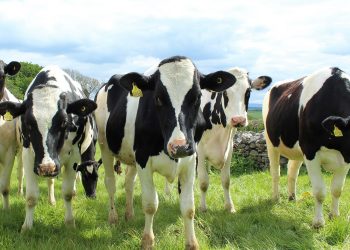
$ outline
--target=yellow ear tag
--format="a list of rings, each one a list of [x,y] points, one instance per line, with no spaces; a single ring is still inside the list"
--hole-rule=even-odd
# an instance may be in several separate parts
[[[13,117],[9,111],[5,111],[7,112],[3,115],[4,120],[7,121],[12,121],[13,119]]]
[[[86,107],[84,106],[83,107],[82,105],[81,110],[83,113],[86,109]]]
[[[132,83],[133,87],[131,92],[132,96],[137,97],[142,97],[143,95],[142,90],[138,88],[134,82]]]
[[[333,133],[335,137],[342,137],[343,135],[342,131],[337,127],[334,125],[334,128]]]

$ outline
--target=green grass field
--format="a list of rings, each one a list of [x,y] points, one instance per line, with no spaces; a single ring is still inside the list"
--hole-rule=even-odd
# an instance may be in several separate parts
[[[262,111],[260,110],[249,110],[248,113],[248,119],[251,120],[262,120]]]
[[[219,173],[215,171],[210,172],[210,185],[207,198],[209,210],[205,213],[196,211],[195,220],[195,230],[201,249],[350,249],[349,224],[347,217],[349,215],[350,191],[349,185],[346,185],[341,200],[341,217],[334,220],[326,220],[326,227],[317,231],[310,226],[313,216],[314,202],[312,197],[301,198],[300,194],[311,191],[309,180],[304,169],[300,174],[298,186],[298,202],[287,202],[286,175],[282,170],[281,185],[281,202],[277,204],[270,202],[270,196],[271,178],[268,172],[255,172],[240,166],[233,167],[231,189],[232,197],[237,210],[236,214],[229,214],[223,210],[223,194],[221,186]],[[89,200],[84,197],[83,190],[81,183],[77,183],[77,195],[73,200],[73,204],[76,221],[76,229],[67,229],[64,224],[64,207],[61,195],[61,177],[57,179],[55,187],[57,203],[55,207],[48,204],[47,195],[46,180],[42,180],[40,184],[41,197],[35,211],[34,229],[21,235],[19,232],[25,216],[25,205],[24,198],[17,195],[16,167],[13,171],[10,198],[11,209],[7,211],[0,210],[0,249],[139,249],[144,223],[144,218],[141,207],[140,185],[137,179],[135,195],[135,219],[127,224],[124,219],[124,211],[125,197],[123,189],[124,181],[124,175],[117,176],[117,187],[116,202],[119,215],[119,224],[113,228],[107,223],[108,209],[108,197],[104,185],[104,174],[102,166],[100,172],[100,178],[97,191],[97,199]],[[184,249],[183,224],[179,208],[178,196],[174,187],[172,198],[164,194],[164,179],[158,175],[154,175],[159,194],[159,208],[154,220],[154,231],[156,239],[156,249]],[[329,188],[324,207],[325,217],[328,213],[330,204]],[[199,189],[196,181],[195,192],[196,205],[199,201]],[[330,184],[330,176],[326,175],[326,183]],[[245,159],[239,159],[240,165]]]

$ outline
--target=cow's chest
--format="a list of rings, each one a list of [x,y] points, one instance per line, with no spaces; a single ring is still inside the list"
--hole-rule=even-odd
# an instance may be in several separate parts
[[[236,129],[229,128],[225,128],[219,125],[218,125],[209,130],[205,131],[200,141],[198,148],[198,156],[206,158],[215,168],[221,169],[224,165],[227,160],[229,155],[232,150],[233,142],[233,137],[236,131]]]
[[[321,164],[325,170],[332,172],[336,171],[342,168],[349,168],[350,164],[346,163],[343,156],[342,155],[339,151],[333,149],[329,149],[325,147],[321,147],[321,149],[316,153],[316,157],[320,159]]]

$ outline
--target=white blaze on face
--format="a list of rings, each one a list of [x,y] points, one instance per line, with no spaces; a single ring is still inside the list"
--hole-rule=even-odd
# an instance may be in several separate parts
[[[235,67],[228,70],[228,72],[235,76],[236,80],[235,84],[226,90],[228,98],[228,104],[225,109],[223,102],[223,106],[227,121],[227,124],[231,124],[231,118],[239,116],[246,118],[247,122],[247,114],[245,104],[245,96],[246,92],[250,87],[248,72],[244,69],[239,68]]]
[[[58,104],[59,97],[62,92],[59,88],[46,87],[42,88],[35,89],[32,93],[33,101],[33,114],[38,126],[39,131],[42,136],[42,143],[44,150],[44,157],[42,161],[43,164],[50,163],[54,162],[50,156],[48,152],[48,148],[46,143],[48,134],[48,130],[52,127],[52,119],[58,110]]]
[[[92,174],[93,172],[93,166],[92,165],[88,165],[90,166],[86,166],[88,167],[86,168],[89,173]]]
[[[170,142],[176,139],[178,140],[185,139],[185,136],[181,130],[178,121],[178,119],[184,99],[186,95],[193,86],[195,67],[192,62],[188,59],[181,59],[183,60],[168,63],[164,64],[159,67],[160,77],[163,84],[166,88],[168,92],[172,105],[175,110],[176,122],[176,126],[169,140]]]
[[[320,89],[323,85],[326,80],[331,76],[332,76],[332,69],[330,68],[324,68],[320,70],[315,72],[304,79],[302,85],[303,85],[303,89],[300,98],[299,113],[302,106],[305,108],[306,105],[309,101]]]

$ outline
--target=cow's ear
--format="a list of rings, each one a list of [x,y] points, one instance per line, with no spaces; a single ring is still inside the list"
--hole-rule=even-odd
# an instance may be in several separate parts
[[[350,129],[349,118],[344,118],[336,116],[330,116],[328,117],[322,121],[322,126],[328,133],[329,134],[335,137],[343,137],[344,130],[345,131]]]
[[[88,115],[94,111],[97,107],[97,104],[93,101],[89,99],[85,98],[87,99],[81,99],[72,103],[68,104],[67,109],[67,113],[71,113],[75,114],[79,116],[84,116]]]
[[[235,76],[230,73],[223,71],[218,71],[213,73],[206,75],[199,73],[200,77],[200,85],[202,89],[205,89],[218,92],[223,91],[232,86],[236,81],[236,80]]]
[[[143,96],[143,91],[148,90],[153,90],[155,85],[153,79],[154,79],[153,75],[151,76],[145,76],[145,75],[134,72],[126,74],[120,78],[120,85],[128,91],[129,91],[130,95],[135,97],[139,97]]]
[[[23,103],[19,103],[6,101],[7,102],[4,102],[0,103],[0,115],[3,116],[4,120],[9,121],[10,121],[24,113],[25,113],[26,109],[26,106],[24,102]]]
[[[252,88],[257,90],[261,90],[267,87],[271,84],[272,80],[272,78],[268,76],[261,76],[257,78],[252,82]]]
[[[21,64],[20,63],[16,61],[14,61],[10,62],[10,63],[6,65],[5,69],[5,73],[9,75],[13,75],[17,74],[21,67]]]

